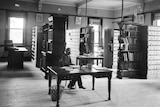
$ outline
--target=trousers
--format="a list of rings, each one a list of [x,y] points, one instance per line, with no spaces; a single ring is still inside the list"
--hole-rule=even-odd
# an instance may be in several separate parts
[[[73,87],[75,85],[76,81],[78,82],[78,86],[81,87],[82,87],[82,80],[80,75],[77,75],[73,76],[73,77],[69,84],[68,83],[68,87]]]

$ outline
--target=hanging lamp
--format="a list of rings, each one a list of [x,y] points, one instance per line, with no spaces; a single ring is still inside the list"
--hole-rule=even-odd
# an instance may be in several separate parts
[[[85,14],[85,18],[86,26],[87,28],[87,0],[86,1],[86,7],[85,11],[86,9]]]

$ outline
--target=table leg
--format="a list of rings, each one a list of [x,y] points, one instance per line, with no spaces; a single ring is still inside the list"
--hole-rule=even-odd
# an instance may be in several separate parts
[[[49,91],[48,89],[48,94],[50,94],[51,90],[51,83],[52,79],[51,72],[49,70],[48,77],[48,85]]]
[[[59,98],[60,100],[59,96],[60,98],[59,94],[60,82],[59,77],[57,77],[57,103],[56,107],[57,107],[61,106],[59,104]]]
[[[108,77],[108,100],[111,100],[111,77]]]
[[[95,83],[95,78],[92,74],[92,90],[94,90],[94,89],[95,85],[94,87]]]

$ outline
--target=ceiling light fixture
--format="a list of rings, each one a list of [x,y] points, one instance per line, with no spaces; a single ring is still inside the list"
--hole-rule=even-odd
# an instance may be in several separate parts
[[[59,6],[57,10],[60,11],[62,10]]]
[[[16,7],[20,7],[20,4],[16,3],[15,6]]]

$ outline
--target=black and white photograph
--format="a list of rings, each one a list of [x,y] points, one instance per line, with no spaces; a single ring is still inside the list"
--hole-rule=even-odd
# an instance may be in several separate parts
[[[159,107],[160,105],[160,0],[0,0],[0,107]]]

